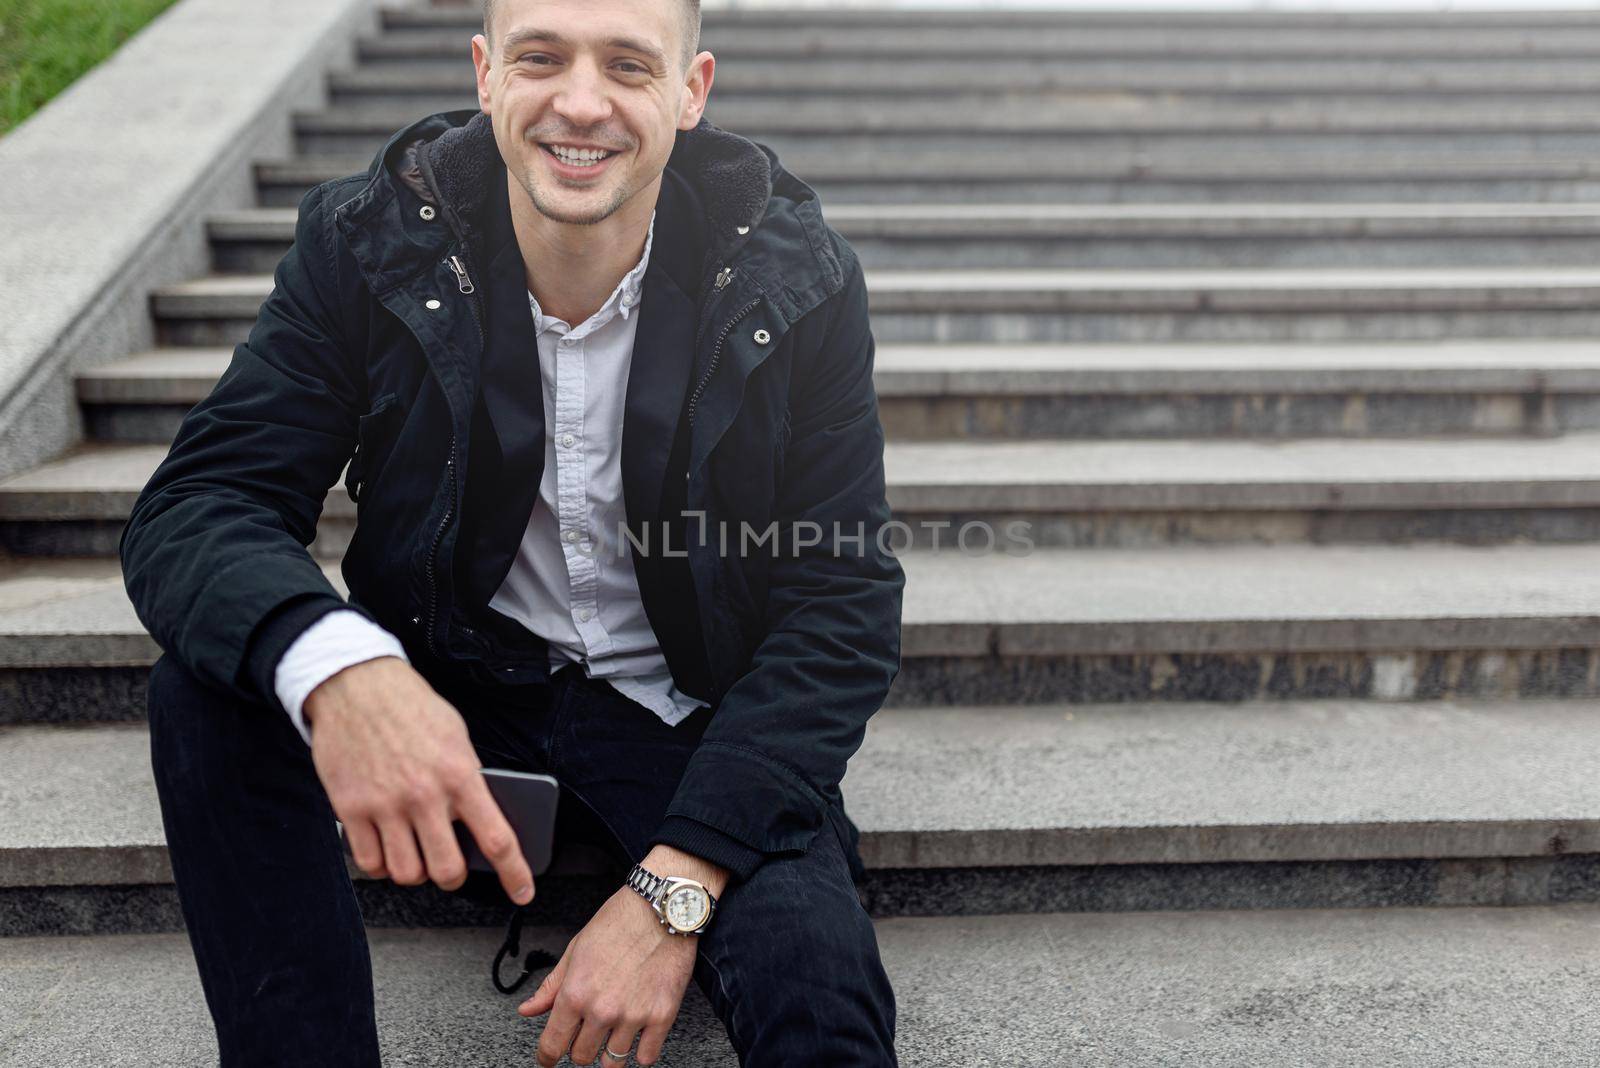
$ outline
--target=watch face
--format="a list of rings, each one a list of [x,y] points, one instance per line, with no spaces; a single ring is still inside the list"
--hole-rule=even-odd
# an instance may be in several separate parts
[[[692,930],[700,926],[707,916],[709,906],[704,892],[697,887],[689,886],[682,886],[673,891],[666,900],[664,908],[666,917],[672,925],[680,930]]]

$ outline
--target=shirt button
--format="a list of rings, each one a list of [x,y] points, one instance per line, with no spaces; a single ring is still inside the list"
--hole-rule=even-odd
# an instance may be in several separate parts
[[[580,537],[579,531],[573,529],[569,529],[563,535],[565,540],[570,543],[575,543]]]
[[[569,337],[563,337],[560,341],[561,345],[570,347],[574,344],[574,340]]]
[[[561,444],[565,447],[571,448],[574,444],[576,439],[571,433],[564,433],[561,438]]]
[[[580,621],[588,622],[593,614],[591,610],[587,608],[583,608],[577,611],[577,616]]]

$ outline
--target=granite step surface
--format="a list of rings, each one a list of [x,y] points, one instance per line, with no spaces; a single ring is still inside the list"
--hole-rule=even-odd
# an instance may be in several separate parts
[[[892,441],[938,440],[1247,437],[1260,438],[1308,437],[1405,438],[1433,435],[1537,435],[1600,429],[1600,341],[1524,337],[1504,340],[1347,344],[1183,344],[1127,345],[881,344],[875,350],[875,383],[885,430]],[[75,386],[89,439],[169,444],[188,409],[209,394],[232,355],[231,348],[153,349],[79,373]]]
[[[1600,908],[1583,904],[1556,907],[1112,913],[879,918],[876,939],[896,996],[896,1054],[903,1064],[939,1068],[998,1062],[1032,1068],[1065,1063],[1092,1068],[1179,1063],[1202,1068],[1249,1064],[1316,1064],[1325,1068],[1369,1068],[1377,1063],[1442,1068],[1474,1063],[1579,1068],[1590,1065],[1600,1028],[1593,990],[1600,977]],[[170,934],[0,939],[0,969],[18,981],[0,987],[0,1012],[11,1024],[0,1066],[199,1067],[216,1064],[216,1043],[186,936]],[[494,992],[484,971],[504,935],[502,926],[453,929],[369,929],[379,1033],[385,1064],[531,1064],[545,1016],[530,1022],[515,1015],[515,1000]],[[725,1031],[692,981],[659,1062],[660,1068],[731,1068],[737,1061]],[[576,928],[527,928],[523,943],[560,955]]]
[[[853,99],[906,96],[946,99],[994,99],[1007,92],[1043,96],[1074,94],[1183,94],[1185,99],[1238,102],[1297,99],[1371,101],[1375,97],[1435,97],[1467,108],[1521,101],[1578,103],[1600,86],[1593,64],[1577,60],[1544,60],[1534,65],[1519,59],[1428,60],[1409,58],[1356,57],[1344,60],[1282,60],[1264,56],[1247,61],[1184,58],[1129,66],[1099,57],[1075,57],[1070,63],[1047,57],[1014,59],[1004,64],[964,72],[958,83],[949,79],[947,62],[908,56],[891,65],[866,65],[824,54],[802,58],[768,58],[761,63],[717,68],[713,95],[717,100],[802,93],[812,100],[835,94]],[[410,66],[397,62],[330,72],[327,85],[332,103],[443,101],[441,110],[476,106],[471,71],[425,61]]]
[[[1177,56],[1252,59],[1360,57],[1573,59],[1600,56],[1600,27],[1593,24],[1520,27],[1499,25],[1453,27],[1448,21],[1376,31],[1370,26],[1245,29],[1235,26],[1157,25],[1148,20],[1128,25],[1035,25],[1008,22],[979,25],[943,25],[901,21],[881,26],[793,25],[779,33],[766,26],[702,25],[701,46],[732,66],[760,58],[822,54],[877,59],[898,56],[969,56],[976,50],[1007,56],[1166,58]],[[397,28],[357,38],[360,62],[467,56],[473,29],[471,24],[454,28]]]
[[[1540,904],[1600,900],[1600,810],[1591,786],[1600,767],[1600,723],[1594,700],[1539,702],[1429,702],[1409,705],[1349,701],[1246,703],[1207,711],[1170,705],[988,706],[883,709],[874,717],[841,785],[847,810],[862,832],[863,899],[875,916],[1143,908]],[[168,910],[171,878],[144,724],[16,726],[0,728],[8,780],[1,797],[8,815],[0,834],[0,907],[6,934],[149,931],[181,927]],[[498,902],[371,879],[351,866],[376,922],[403,913],[436,926],[471,920]],[[558,886],[577,894],[613,873],[614,861],[563,848],[536,903],[551,922],[568,922]],[[150,911],[119,919],[112,907],[120,899],[148,902]]]
[[[885,451],[888,502],[906,531],[893,536],[927,548],[935,535],[983,524],[996,532],[1017,528],[1036,546],[1148,547],[1166,544],[1467,542],[1477,544],[1541,541],[1600,543],[1600,432],[1552,438],[1505,439],[1081,440],[890,442]],[[168,451],[164,444],[90,444],[0,483],[0,548],[16,554],[55,556],[115,555],[123,526],[141,490]],[[325,497],[314,553],[341,557],[355,526],[356,510],[340,478]]]
[[[706,116],[718,126],[768,144],[785,162],[794,154],[827,152],[839,159],[888,161],[915,168],[956,153],[978,161],[1027,159],[1050,167],[1091,152],[1126,161],[1145,155],[1166,163],[1202,154],[1328,158],[1355,151],[1413,159],[1450,154],[1485,156],[1548,154],[1569,158],[1593,153],[1600,144],[1600,118],[1582,109],[1547,109],[1520,105],[1489,112],[1463,112],[1450,106],[1376,105],[1360,109],[1259,109],[1225,105],[1206,111],[1193,108],[1154,110],[1078,105],[1065,109],[1021,108],[954,113],[947,109],[925,110],[922,100],[841,117],[825,106],[812,113],[800,106],[731,102],[708,105]],[[407,105],[400,108],[351,108],[296,114],[293,124],[297,151],[312,155],[372,155],[398,129],[423,116]]]
[[[1316,269],[1247,271],[867,270],[867,283],[872,295],[874,338],[879,342],[1081,342],[1430,340],[1443,338],[1537,336],[1600,337],[1600,268],[1542,267],[1538,268]],[[233,345],[246,336],[272,286],[272,275],[214,275],[158,287],[150,294],[159,345]]]
[[[919,160],[839,159],[825,151],[800,151],[783,156],[784,167],[804,176],[826,203],[1011,202],[1139,203],[1286,202],[1364,202],[1495,201],[1585,203],[1600,199],[1600,163],[1584,156],[1474,159],[1455,152],[1430,159],[1384,159],[1365,151],[1357,158],[1320,157],[1306,160],[1199,156],[1157,159],[1146,152],[1123,157],[1086,156],[1060,160],[1013,157],[1002,170],[966,153],[947,153]],[[321,181],[367,171],[370,155],[308,156],[257,162],[255,169],[259,203],[268,207],[296,207],[307,189]]]
[[[850,242],[868,268],[1049,268],[1086,269],[1466,266],[1590,266],[1600,263],[1600,207],[1574,204],[1200,205],[959,204],[895,205],[833,203],[825,206],[825,218]],[[206,219],[214,270],[227,273],[271,272],[292,243],[297,211],[269,208],[218,213]]]
[[[1177,9],[1160,12],[1160,27],[1242,31],[1374,30],[1462,28],[1514,30],[1597,28],[1600,20],[1593,11],[1581,9],[1481,9],[1466,7],[1444,13],[1417,10],[1331,9],[1309,10],[1258,8],[1243,10],[1211,9]],[[754,4],[709,8],[703,11],[703,26],[784,29],[800,27],[873,28],[902,26],[909,18],[923,26],[959,28],[992,27],[995,16],[986,9],[918,7],[912,15],[894,5],[852,6],[774,5]],[[1006,8],[1007,26],[1074,28],[1149,27],[1150,14],[1136,9],[1030,8],[1019,5]],[[446,3],[413,7],[385,6],[379,12],[384,30],[435,28],[481,30],[481,18],[472,9]]]
[[[1576,697],[1600,694],[1600,546],[1592,544],[1416,545],[1163,545],[1147,549],[1030,547],[1015,528],[966,523],[938,528],[937,548],[899,550],[918,531],[890,528],[885,536],[906,569],[901,668],[889,698],[897,706],[1071,702],[1222,702],[1258,699],[1341,698],[1411,701],[1464,697]],[[16,557],[0,560],[0,715],[10,722],[126,720],[159,650],[132,612],[115,558]],[[327,562],[330,581],[343,590],[335,564]]]

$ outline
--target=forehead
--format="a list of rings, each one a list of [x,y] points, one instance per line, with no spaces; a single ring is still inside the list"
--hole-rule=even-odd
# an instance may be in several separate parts
[[[495,33],[501,37],[527,39],[537,34],[578,46],[613,43],[618,39],[628,39],[640,43],[670,44],[676,37],[677,12],[684,6],[680,0],[493,0],[492,15]]]

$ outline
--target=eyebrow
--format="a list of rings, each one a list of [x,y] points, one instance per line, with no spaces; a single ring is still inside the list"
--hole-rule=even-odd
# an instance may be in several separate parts
[[[508,32],[503,39],[503,52],[508,53],[523,45],[535,42],[544,42],[559,46],[571,46],[572,42],[558,33],[551,31],[524,28]],[[644,41],[627,37],[613,37],[603,42],[603,46],[633,51],[648,57],[660,65],[666,62],[665,53],[660,49]]]

